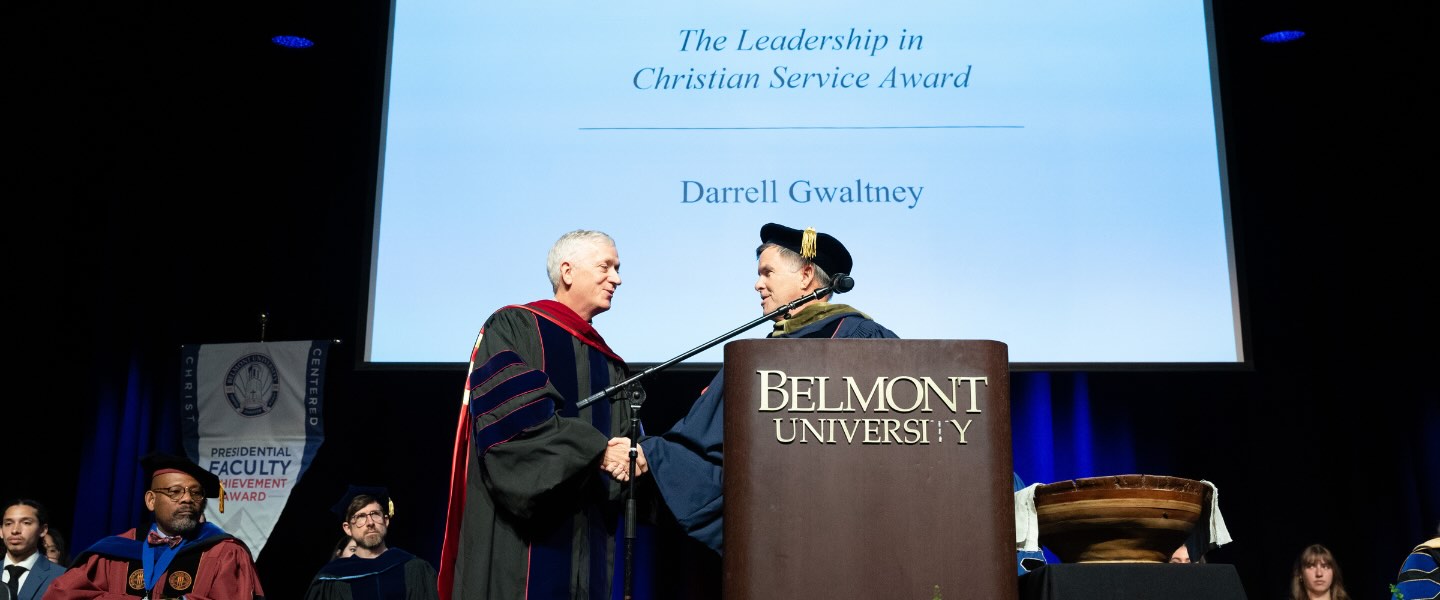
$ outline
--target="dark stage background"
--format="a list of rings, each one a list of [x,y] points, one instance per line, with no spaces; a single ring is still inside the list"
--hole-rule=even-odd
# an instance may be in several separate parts
[[[267,340],[339,338],[327,386],[328,437],[258,563],[272,598],[297,598],[340,532],[327,510],[346,482],[386,483],[398,497],[391,542],[434,560],[438,557],[449,455],[463,374],[458,371],[355,368],[367,281],[388,4],[327,2],[48,4],[9,12],[20,35],[11,63],[7,181],[12,277],[7,284],[12,395],[0,416],[13,457],[3,496],[33,496],[53,506],[54,524],[66,533],[128,521],[135,508],[110,509],[113,439],[137,432],[154,446],[178,448],[178,428],[166,417],[174,405],[179,344],[257,340],[259,313],[270,314]],[[1216,482],[1235,543],[1210,558],[1235,564],[1252,599],[1281,597],[1293,558],[1304,545],[1320,541],[1336,551],[1352,596],[1383,599],[1404,554],[1440,524],[1440,398],[1435,383],[1434,234],[1425,217],[1431,172],[1424,155],[1419,84],[1425,78],[1422,20],[1399,2],[1299,6],[1226,0],[1215,2],[1231,193],[1253,368],[1228,372],[1116,372],[1017,374],[1014,379],[1017,472],[1029,482],[1129,471],[1203,478]],[[677,597],[715,596],[719,563],[683,540],[672,539],[663,591]],[[710,374],[676,371],[652,384],[646,424],[654,431],[680,415]],[[1273,28],[1272,12],[1288,8],[1311,33],[1299,43],[1268,47],[1255,39]],[[303,53],[270,46],[268,36],[303,26],[320,44]],[[456,276],[484,277],[479,256],[455,256]],[[486,224],[474,222],[444,233],[483,238]],[[895,307],[862,307],[883,320]],[[736,249],[735,261],[751,261],[748,247]],[[585,223],[556,222],[556,234]]]

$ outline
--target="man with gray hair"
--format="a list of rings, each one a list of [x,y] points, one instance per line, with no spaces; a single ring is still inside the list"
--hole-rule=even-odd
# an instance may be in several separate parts
[[[631,410],[627,403],[598,402],[578,410],[575,403],[626,378],[626,365],[591,325],[592,318],[609,309],[620,282],[620,262],[614,241],[602,232],[580,230],[565,234],[553,245],[546,264],[555,299],[505,307],[488,317],[472,351],[453,459],[449,510],[440,564],[439,589],[442,598],[539,599],[610,597],[616,565],[615,537],[621,507],[621,486],[599,468],[611,437],[629,436]]]
[[[650,472],[667,506],[687,534],[723,554],[723,368],[692,406],[687,415],[662,435],[641,440],[636,463],[643,466],[638,472]],[[799,230],[772,223],[760,228],[761,245],[757,250],[757,279],[754,286],[760,297],[764,315],[830,284],[832,275],[852,273],[853,261],[846,247],[832,236],[811,229]],[[807,302],[788,314],[777,315],[770,338],[897,338],[893,332],[848,305],[829,303],[830,295]],[[610,452],[602,466],[621,480],[628,478],[624,452]],[[611,439],[612,450],[629,450],[629,439]]]

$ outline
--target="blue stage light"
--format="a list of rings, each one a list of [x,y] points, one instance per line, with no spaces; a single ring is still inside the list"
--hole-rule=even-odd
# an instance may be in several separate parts
[[[1304,37],[1305,32],[1297,30],[1282,30],[1269,33],[1261,36],[1260,41],[1268,43],[1285,43],[1294,41]]]
[[[281,47],[301,49],[313,47],[314,43],[310,40],[304,37],[287,35],[278,35],[271,38],[273,43]]]

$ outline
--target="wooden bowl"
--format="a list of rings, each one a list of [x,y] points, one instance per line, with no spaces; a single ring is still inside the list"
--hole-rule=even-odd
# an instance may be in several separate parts
[[[1038,486],[1034,497],[1038,520],[1041,544],[1048,547],[1064,562],[1167,562],[1172,553],[1184,543],[1201,514],[1202,502],[1208,501],[1208,487],[1197,481],[1173,477],[1149,475],[1120,475],[1086,478]]]

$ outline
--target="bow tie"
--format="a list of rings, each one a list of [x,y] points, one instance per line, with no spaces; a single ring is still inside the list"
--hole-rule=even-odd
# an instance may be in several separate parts
[[[151,530],[147,537],[147,542],[154,547],[163,544],[173,548],[180,544],[183,540],[180,535],[168,536],[164,536],[155,530]]]

